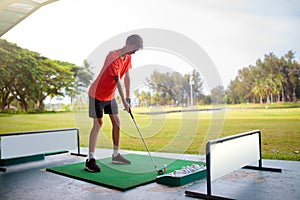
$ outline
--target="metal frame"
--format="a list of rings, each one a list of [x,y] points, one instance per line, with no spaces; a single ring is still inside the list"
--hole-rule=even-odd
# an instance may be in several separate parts
[[[245,169],[249,169],[265,171],[280,172],[282,172],[282,169],[263,167],[262,165],[262,161],[261,140],[261,132],[258,130],[253,130],[255,131],[251,131],[231,136],[219,139],[213,140],[208,141],[206,145],[206,162],[207,178],[206,183],[207,181],[207,194],[190,191],[185,191],[185,194],[190,197],[205,199],[227,200],[231,200],[231,198],[216,196],[212,195],[212,191],[211,172],[211,155],[210,153],[211,149],[211,145],[224,142],[242,137],[243,137],[255,134],[259,134],[259,155],[258,166],[246,166],[242,168]]]

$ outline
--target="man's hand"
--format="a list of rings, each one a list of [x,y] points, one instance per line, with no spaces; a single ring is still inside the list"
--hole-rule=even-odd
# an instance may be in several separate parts
[[[126,98],[126,102],[130,105],[128,106],[131,106],[131,99],[130,98]]]
[[[130,113],[131,111],[130,106],[127,102],[123,102],[124,108],[126,111]]]

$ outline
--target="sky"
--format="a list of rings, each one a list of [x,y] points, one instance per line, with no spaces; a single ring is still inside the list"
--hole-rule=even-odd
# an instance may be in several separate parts
[[[200,46],[212,60],[222,80],[222,84],[226,88],[237,75],[239,69],[253,65],[258,58],[263,58],[265,54],[272,52],[277,56],[282,56],[289,50],[296,52],[296,60],[300,61],[300,1],[296,0],[180,0],[153,0],[149,1],[131,0],[60,0],[41,8],[35,12],[1,37],[22,47],[39,53],[51,59],[56,59],[69,62],[82,66],[84,60],[100,45],[111,38],[119,34],[136,29],[151,28],[167,29],[184,35],[192,40]],[[171,62],[166,61],[170,56],[160,57],[154,62],[159,65],[168,65],[176,71],[183,73],[188,72],[184,68],[185,63],[171,58]],[[133,58],[133,68],[142,65],[134,61],[136,56],[139,61],[147,54],[137,53]]]

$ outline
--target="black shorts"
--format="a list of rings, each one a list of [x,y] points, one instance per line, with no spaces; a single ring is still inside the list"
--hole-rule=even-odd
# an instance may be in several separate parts
[[[101,101],[94,98],[90,96],[89,97],[89,117],[92,118],[103,118],[103,109],[105,114],[118,114],[118,106],[115,99],[109,100],[111,101]]]

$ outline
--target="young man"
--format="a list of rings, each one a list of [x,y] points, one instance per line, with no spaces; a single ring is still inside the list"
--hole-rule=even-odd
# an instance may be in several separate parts
[[[89,157],[86,161],[85,170],[92,172],[100,172],[101,170],[97,164],[94,155],[99,131],[103,124],[103,112],[109,115],[112,125],[112,132],[113,148],[112,163],[117,164],[131,164],[131,162],[123,157],[119,152],[120,136],[120,120],[118,114],[118,106],[115,99],[115,90],[117,88],[121,97],[124,107],[127,112],[130,112],[130,82],[129,69],[131,69],[131,55],[143,47],[143,39],[138,35],[132,35],[127,38],[125,46],[119,50],[110,51],[106,58],[104,65],[96,80],[92,84],[89,90],[89,117],[93,118],[93,126],[90,133],[89,144]],[[125,96],[124,95],[120,81],[124,76]]]

